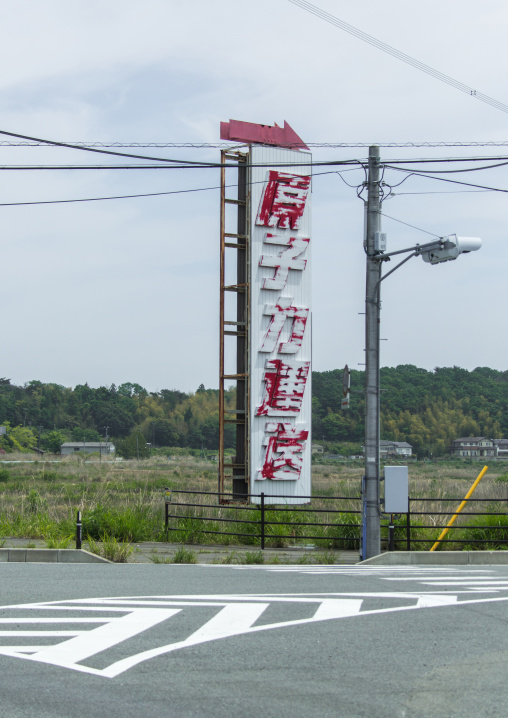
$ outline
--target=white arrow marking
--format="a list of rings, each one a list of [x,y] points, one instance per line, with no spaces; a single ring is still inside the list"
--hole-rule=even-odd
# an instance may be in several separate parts
[[[102,671],[102,675],[112,678],[143,661],[183,648],[219,639],[247,633],[253,624],[257,620],[267,607],[268,603],[240,603],[226,605],[221,611],[185,640],[146,651],[114,663]]]
[[[421,596],[418,600],[417,604],[417,608],[421,608],[441,606],[452,605],[457,603],[457,595],[436,595],[428,594],[430,595]]]
[[[84,632],[75,638],[60,643],[56,645],[39,648],[32,656],[19,655],[28,659],[97,674],[102,674],[103,672],[78,665],[79,662],[130,638],[178,613],[182,609],[138,609],[119,619],[115,620],[93,630]]]

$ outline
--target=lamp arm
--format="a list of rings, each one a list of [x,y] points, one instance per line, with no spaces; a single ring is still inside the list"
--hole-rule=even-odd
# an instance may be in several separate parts
[[[419,253],[418,251],[414,251],[414,252],[406,257],[398,264],[392,269],[379,279],[374,288],[373,298],[369,300],[374,303],[379,304],[379,291],[380,283],[413,257],[418,255]]]
[[[372,260],[377,261],[384,261],[389,257],[404,253],[414,252],[413,256],[420,254],[422,251],[441,248],[445,248],[449,240],[445,237],[443,237],[428,243],[422,244],[417,244],[412,247],[403,249],[388,253],[379,254],[371,257]]]

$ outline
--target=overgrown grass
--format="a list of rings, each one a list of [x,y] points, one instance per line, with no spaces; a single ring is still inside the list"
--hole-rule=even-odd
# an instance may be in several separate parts
[[[43,539],[55,546],[74,535],[77,509],[82,511],[84,536],[101,543],[110,537],[120,544],[145,541],[167,541],[189,544],[217,544],[248,547],[258,551],[260,544],[260,507],[252,505],[246,508],[221,506],[169,507],[177,517],[170,519],[170,531],[164,532],[164,488],[169,487],[175,490],[176,501],[200,504],[215,504],[215,496],[177,495],[177,490],[216,491],[216,463],[182,455],[170,462],[158,456],[144,461],[88,463],[81,457],[67,457],[60,463],[50,463],[24,454],[11,459],[35,458],[34,463],[0,464],[0,537]],[[265,516],[265,544],[268,549],[314,544],[316,552],[357,549],[360,532],[360,515],[350,511],[360,511],[359,489],[363,468],[362,462],[341,461],[339,465],[313,465],[313,499],[308,507],[267,506]],[[413,549],[428,550],[481,469],[481,464],[455,461],[429,462],[409,465],[412,518],[411,538]],[[494,511],[501,516],[508,497],[508,463],[500,462],[492,465],[473,495],[485,501],[468,506],[467,511]],[[507,546],[504,524],[496,529],[496,519],[483,516],[474,521],[463,514],[457,523],[462,528],[450,532],[449,537],[460,539],[461,544],[449,544],[450,549],[469,546],[473,537],[486,539],[486,547]],[[396,548],[405,549],[405,516],[396,520]],[[388,538],[386,528],[382,530],[383,542]],[[417,511],[429,512],[427,516],[416,516]],[[431,502],[420,502],[419,498],[432,498]],[[492,504],[489,499],[499,499],[501,503]],[[229,532],[229,536],[218,535],[222,531]],[[426,538],[430,543],[415,543]],[[333,496],[345,497],[338,502]]]
[[[184,546],[180,546],[172,557],[171,562],[174,564],[196,564],[197,560],[195,552],[189,549]]]
[[[88,548],[90,552],[113,562],[121,563],[125,563],[128,561],[128,557],[133,553],[132,547],[128,544],[120,542],[113,536],[108,536],[104,535],[101,541],[96,541],[88,536],[87,540]]]

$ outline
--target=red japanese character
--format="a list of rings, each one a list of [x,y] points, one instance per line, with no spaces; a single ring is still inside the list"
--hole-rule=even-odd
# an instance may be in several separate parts
[[[282,342],[278,348],[278,353],[295,354],[301,347],[309,312],[309,308],[300,308],[291,306],[292,298],[280,297],[275,305],[266,305],[263,314],[272,316],[260,350],[262,352],[273,352],[276,348],[277,343],[287,318],[292,319],[292,323],[291,334],[288,342]]]
[[[262,444],[267,447],[262,469],[258,470],[257,480],[299,480],[303,466],[303,457],[309,432],[305,427],[301,428],[293,427],[288,423],[280,423],[270,422],[265,425],[265,438]]]
[[[294,237],[284,238],[280,236],[271,234],[267,234],[264,243],[284,245],[288,248],[275,255],[261,255],[258,266],[265,267],[275,268],[274,276],[263,280],[262,288],[272,290],[282,290],[285,286],[287,282],[290,269],[302,271],[306,268],[307,260],[299,258],[305,251],[309,245],[310,239],[306,238]]]
[[[256,224],[265,226],[298,229],[303,213],[310,186],[310,176],[300,176],[270,170],[266,188],[261,198]]]
[[[300,412],[310,365],[310,361],[298,362],[283,361],[279,359],[266,360],[265,366],[264,381],[266,382],[264,394],[261,405],[256,408],[256,416],[297,416]]]

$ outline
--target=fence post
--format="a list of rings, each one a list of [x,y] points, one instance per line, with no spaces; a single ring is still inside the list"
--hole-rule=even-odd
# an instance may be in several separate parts
[[[167,487],[165,489],[165,526],[166,538],[167,536],[168,529],[169,523],[169,505],[171,502],[172,494],[172,490]]]
[[[388,528],[388,551],[394,551],[394,521],[393,514],[390,515],[390,520]]]
[[[264,550],[265,546],[265,504],[264,499],[265,497],[264,492],[261,492],[261,549]]]
[[[82,545],[82,532],[81,511],[79,510],[77,511],[76,532],[76,549],[81,549]]]
[[[408,511],[406,517],[406,549],[407,551],[411,551],[411,546],[410,527],[411,529],[410,522],[410,501],[408,501]]]

